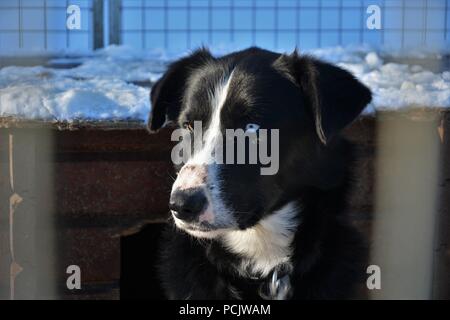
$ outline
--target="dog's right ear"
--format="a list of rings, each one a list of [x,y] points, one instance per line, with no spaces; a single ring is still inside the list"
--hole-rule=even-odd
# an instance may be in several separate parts
[[[308,56],[299,56],[296,50],[292,55],[281,55],[279,59],[275,62],[275,66],[281,70],[291,78],[301,90],[308,107],[312,114],[318,136],[321,141],[324,145],[345,127],[351,123],[362,111],[367,104],[371,101],[372,95],[370,90],[349,72],[339,67],[313,58]]]
[[[185,85],[192,70],[200,66],[213,58],[207,49],[202,48],[194,52],[189,56],[176,61],[170,65],[165,73],[152,87],[150,96],[151,104],[151,110],[149,115],[147,128],[150,132],[154,132],[172,122],[176,122],[180,112],[182,99],[185,89]]]

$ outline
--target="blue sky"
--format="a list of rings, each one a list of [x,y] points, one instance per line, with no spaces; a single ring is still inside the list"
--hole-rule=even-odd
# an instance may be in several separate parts
[[[164,48],[170,51],[180,51],[204,45],[235,48],[256,45],[275,50],[289,50],[297,46],[304,49],[320,47],[366,43],[395,49],[402,47],[409,49],[422,46],[434,49],[448,48],[450,43],[450,0],[368,0],[257,0],[122,0],[122,42],[134,47],[147,49]],[[92,19],[90,8],[92,4],[90,0],[21,0],[22,10],[18,9],[19,0],[0,0],[0,54],[5,51],[18,49],[27,50],[85,50],[92,47]],[[66,4],[77,4],[81,7],[82,30],[67,31],[65,27],[66,16],[65,9]],[[366,19],[368,15],[365,11],[369,4],[379,5],[382,10],[382,30],[370,30],[366,28]],[[105,1],[106,10],[109,4]],[[47,10],[42,9],[45,3]]]

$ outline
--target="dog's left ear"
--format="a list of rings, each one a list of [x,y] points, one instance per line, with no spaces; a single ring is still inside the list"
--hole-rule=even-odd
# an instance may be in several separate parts
[[[320,61],[308,56],[300,56],[296,51],[290,55],[282,55],[276,63],[286,70],[300,88],[313,115],[317,133],[321,141],[325,144],[336,134],[356,118],[371,100],[371,91],[350,73],[336,66]]]
[[[181,110],[182,99],[184,92],[186,83],[192,71],[213,58],[207,49],[202,48],[195,51],[188,56],[176,61],[169,65],[167,70],[163,76],[152,86],[150,97],[152,107],[149,115],[147,128],[151,132],[155,132],[169,123],[176,122]]]

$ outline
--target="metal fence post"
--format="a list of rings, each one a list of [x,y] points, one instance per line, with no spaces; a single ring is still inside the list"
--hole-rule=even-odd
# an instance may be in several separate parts
[[[98,49],[104,47],[104,22],[103,15],[104,11],[103,0],[94,0],[93,3],[93,50]]]
[[[117,45],[121,43],[121,0],[111,0],[109,3],[109,44],[115,44]]]

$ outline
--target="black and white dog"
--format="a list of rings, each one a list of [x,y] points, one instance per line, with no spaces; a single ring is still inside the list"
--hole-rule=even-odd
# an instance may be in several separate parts
[[[339,136],[339,132],[360,114],[363,109],[371,100],[371,92],[348,72],[327,63],[297,53],[282,55],[255,47],[218,58],[213,57],[206,49],[201,49],[170,65],[166,73],[153,87],[151,93],[152,110],[149,120],[149,131],[156,131],[170,121],[175,122],[181,127],[191,128],[194,121],[201,120],[208,133],[203,148],[192,156],[181,168],[173,185],[169,204],[174,222],[168,229],[164,237],[159,270],[165,292],[170,299],[332,299],[351,297],[355,283],[363,273],[364,246],[357,232],[349,225],[345,213],[353,159],[353,147]],[[272,175],[261,175],[258,164],[232,165],[201,161],[211,156],[216,138],[223,136],[226,128],[246,130],[250,123],[252,128],[279,129],[279,171]]]

